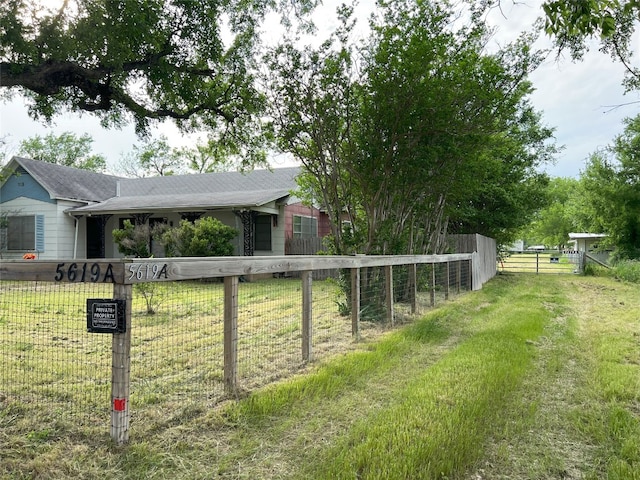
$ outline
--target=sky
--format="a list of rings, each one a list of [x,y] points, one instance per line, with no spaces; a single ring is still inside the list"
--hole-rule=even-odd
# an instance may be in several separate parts
[[[542,167],[550,176],[578,177],[590,154],[612,143],[613,138],[623,131],[623,119],[640,113],[640,104],[622,105],[640,100],[640,93],[634,92],[625,95],[622,85],[623,67],[608,56],[599,52],[595,41],[594,46],[581,62],[573,62],[567,53],[559,59],[554,51],[543,65],[530,75],[535,90],[531,97],[534,107],[542,113],[543,124],[555,128],[555,141],[564,148],[558,155],[555,163]],[[30,119],[23,98],[17,97],[0,105],[0,137],[7,143],[5,150],[9,155],[17,153],[19,142],[35,135],[60,134],[68,130],[79,136],[88,133],[94,139],[93,150],[105,156],[112,172],[122,155],[132,150],[133,146],[140,143],[131,125],[119,130],[102,128],[97,119],[89,115],[65,114],[56,117],[50,127]],[[498,46],[516,38],[520,32],[529,28],[541,13],[541,0],[525,0],[514,2],[502,0],[502,10],[495,9],[488,15],[488,22],[498,28],[492,41]],[[323,38],[333,28],[332,13],[339,2],[335,0],[327,0],[316,16],[319,29],[318,37]],[[152,130],[152,135],[166,134],[172,147],[180,147],[193,143],[193,137],[185,137],[166,121]],[[359,15],[364,23],[368,15],[370,0],[361,0]],[[271,164],[275,167],[292,165],[285,157],[273,157]],[[551,41],[543,36],[536,45],[541,48],[551,47]]]

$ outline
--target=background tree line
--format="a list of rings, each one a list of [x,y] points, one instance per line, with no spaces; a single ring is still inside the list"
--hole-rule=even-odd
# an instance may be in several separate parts
[[[565,248],[569,232],[605,233],[609,236],[601,243],[601,247],[615,251],[614,259],[640,259],[640,115],[626,120],[623,132],[612,140],[610,145],[591,154],[578,178],[552,178],[546,193],[549,202],[548,206],[536,213],[533,222],[522,231],[522,236],[531,243],[544,244],[551,247]]]

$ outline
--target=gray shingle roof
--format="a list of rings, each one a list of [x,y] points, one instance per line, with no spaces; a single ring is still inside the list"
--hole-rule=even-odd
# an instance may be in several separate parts
[[[287,196],[290,190],[267,190],[232,192],[218,192],[194,194],[146,195],[113,197],[103,202],[73,209],[73,213],[102,213],[131,212],[155,210],[194,210],[228,208],[257,207],[278,200]]]
[[[119,177],[103,174],[88,171],[20,157],[16,157],[12,159],[45,188],[53,199],[72,199],[84,201],[100,201],[105,200],[115,195],[117,182]]]
[[[264,205],[288,196],[290,191],[296,188],[295,178],[300,172],[300,168],[294,167],[269,170],[255,170],[244,173],[232,172],[168,176],[133,179],[101,174],[24,158],[14,157],[13,161],[17,162],[55,198],[75,199],[90,202],[87,206],[73,208],[73,213],[105,213],[128,212],[159,209],[206,209],[254,207]]]
[[[124,179],[121,183],[121,196],[138,196],[161,195],[188,194],[228,192],[241,192],[267,190],[291,190],[296,187],[295,178],[301,170],[296,167],[271,170],[255,170],[244,173],[232,172],[151,177],[138,179]]]

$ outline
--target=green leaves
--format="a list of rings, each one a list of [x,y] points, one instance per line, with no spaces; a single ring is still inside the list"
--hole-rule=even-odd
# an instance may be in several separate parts
[[[541,124],[540,117],[526,101],[532,87],[526,77],[540,63],[542,55],[531,48],[533,38],[527,35],[492,56],[483,51],[488,31],[478,14],[471,26],[461,26],[455,21],[459,13],[446,3],[402,1],[381,4],[370,24],[371,36],[361,42],[353,40],[351,10],[343,9],[339,31],[320,47],[300,49],[286,41],[268,56],[269,67],[268,82],[274,113],[274,130],[279,147],[302,162],[308,173],[304,184],[309,196],[327,209],[334,223],[335,252],[391,254],[442,251],[442,235],[449,229],[504,237],[525,222],[536,207],[544,177],[535,174],[535,169],[555,152],[548,142],[553,132]],[[343,220],[349,220],[349,229],[339,228]]]
[[[623,83],[628,91],[640,89],[640,71],[633,61],[633,36],[640,16],[640,1],[636,0],[553,0],[543,3],[543,9],[546,17],[545,22],[545,31],[550,35],[555,37],[556,45],[561,49],[568,49],[574,58],[581,59],[587,48],[586,40],[599,35],[601,42],[600,50],[618,59],[627,70]]]
[[[591,215],[592,224],[602,227],[609,234],[611,246],[615,247],[618,258],[640,258],[640,182],[640,116],[627,120],[624,132],[615,139],[612,145],[605,151],[592,154],[582,175],[581,179],[585,201]]]
[[[78,136],[70,132],[65,132],[60,135],[48,134],[43,137],[37,135],[22,141],[19,148],[19,155],[56,164],[98,172],[102,172],[106,167],[106,159],[103,155],[92,153],[92,147],[93,139],[89,134],[85,134]]]
[[[3,73],[2,88],[22,92],[31,99],[30,115],[47,121],[64,111],[89,112],[99,117],[105,126],[110,127],[133,121],[139,134],[147,133],[152,122],[171,120],[184,132],[205,129],[246,153],[249,162],[263,157],[257,146],[264,141],[262,119],[265,103],[262,95],[255,84],[256,53],[259,42],[259,25],[268,12],[284,10],[284,6],[270,0],[232,1],[143,0],[122,2],[107,0],[84,0],[66,1],[60,10],[47,9],[42,2],[24,2],[16,0],[0,0],[0,67]],[[314,2],[305,0],[297,2],[300,11],[306,12]]]
[[[212,217],[205,217],[192,222],[183,219],[178,227],[170,227],[166,224],[160,224],[151,229],[148,224],[134,226],[129,220],[125,220],[123,228],[113,230],[112,234],[120,252],[128,256],[145,258],[150,256],[150,238],[159,241],[163,244],[166,256],[173,257],[187,256],[192,257],[228,256],[233,254],[234,248],[231,242],[238,234],[237,230]]]
[[[225,225],[220,221],[212,217],[204,217],[192,223],[186,220],[181,221],[179,227],[170,229],[163,234],[162,238],[168,256],[179,256],[194,257],[227,256],[232,255],[234,248],[231,242],[238,234],[237,230]]]

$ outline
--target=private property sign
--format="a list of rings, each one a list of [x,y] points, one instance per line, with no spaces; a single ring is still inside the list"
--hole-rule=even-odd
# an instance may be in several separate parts
[[[87,299],[87,331],[93,333],[122,333],[126,332],[125,306],[126,306],[125,300],[117,299]]]

